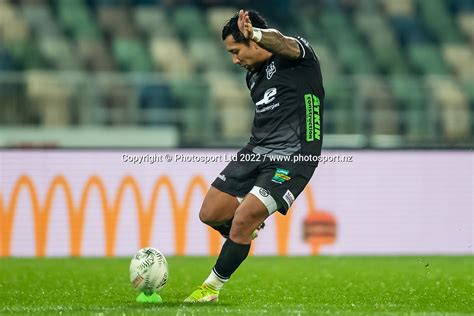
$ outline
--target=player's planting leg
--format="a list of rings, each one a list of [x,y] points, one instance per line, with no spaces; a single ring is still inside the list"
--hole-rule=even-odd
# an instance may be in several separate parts
[[[240,244],[236,243],[229,238],[225,242],[222,248],[216,263],[208,277],[201,286],[185,299],[185,302],[209,302],[218,301],[219,292],[223,286],[229,279],[232,274],[245,259],[247,256],[250,248],[250,244]]]
[[[232,275],[248,255],[252,238],[252,234],[263,222],[268,217],[269,213],[266,206],[256,197],[250,194],[237,209],[230,232],[230,236],[225,242],[222,248],[216,263],[208,277],[201,286],[185,299],[185,302],[214,302],[218,300],[219,292]]]
[[[232,225],[233,218],[220,225],[210,226],[211,227],[217,231],[225,238],[229,238],[230,232]],[[263,221],[252,233],[251,238],[252,236],[252,240],[258,237],[258,235],[259,231],[265,227],[265,223]]]
[[[222,224],[210,224],[209,226],[216,230],[217,231],[225,238],[229,238],[231,228],[234,217],[232,216],[233,217],[226,221]],[[252,233],[252,240],[258,237],[258,232],[265,227],[265,223],[263,221]],[[237,200],[238,204],[230,203],[231,205],[231,211],[234,207],[237,208],[240,204],[245,199],[241,197],[236,197],[236,202]],[[201,209],[201,212],[203,212],[203,209]],[[203,202],[203,206],[205,205]],[[229,211],[226,212],[229,213]],[[234,211],[235,213],[235,208]]]

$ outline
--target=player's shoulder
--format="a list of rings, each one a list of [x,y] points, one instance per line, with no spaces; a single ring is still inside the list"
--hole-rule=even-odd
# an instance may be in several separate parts
[[[310,44],[308,40],[302,36],[298,35],[294,35],[293,38],[297,40],[299,43],[304,45],[308,47],[310,47]]]
[[[298,44],[300,48],[300,54],[299,59],[303,59],[312,60],[318,62],[318,57],[311,45],[309,41],[305,38],[299,35],[294,35],[296,36],[292,36],[292,37]]]

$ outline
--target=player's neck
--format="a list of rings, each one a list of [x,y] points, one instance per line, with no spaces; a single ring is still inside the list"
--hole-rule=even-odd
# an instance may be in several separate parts
[[[256,65],[255,70],[256,72],[260,72],[261,70],[268,60],[269,60],[273,57],[273,53],[267,52],[266,52],[262,54],[262,56],[261,61]]]

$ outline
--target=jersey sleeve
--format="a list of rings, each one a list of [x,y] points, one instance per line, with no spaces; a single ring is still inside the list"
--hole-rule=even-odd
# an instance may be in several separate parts
[[[298,59],[319,61],[318,60],[318,58],[316,54],[311,46],[307,40],[300,36],[294,36],[293,38],[295,39],[298,44],[300,48],[300,55]]]

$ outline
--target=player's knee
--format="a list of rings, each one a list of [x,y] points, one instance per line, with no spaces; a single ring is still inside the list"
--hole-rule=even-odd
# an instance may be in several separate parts
[[[250,228],[251,224],[250,222],[243,219],[234,218],[230,232],[229,237],[235,242],[241,243],[245,243],[250,237],[252,233],[252,229]]]
[[[212,210],[209,209],[203,206],[200,211],[199,214],[199,220],[205,224],[209,225],[213,224],[214,219],[212,214]]]
[[[223,216],[219,213],[221,213],[217,207],[211,204],[211,205],[204,203],[201,207],[201,209],[199,213],[199,217],[200,221],[207,225],[212,226],[218,225],[225,221],[225,219],[221,218]]]

